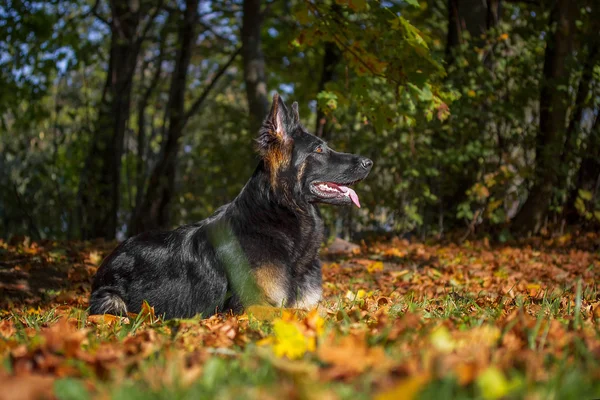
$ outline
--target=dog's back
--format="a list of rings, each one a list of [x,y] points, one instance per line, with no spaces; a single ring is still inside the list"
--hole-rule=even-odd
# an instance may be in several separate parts
[[[207,239],[205,222],[197,225],[184,226],[176,230],[168,232],[150,232],[141,234],[125,241],[102,263],[94,280],[90,302],[90,311],[93,315],[106,313],[120,315],[126,312],[139,312],[144,300],[155,307],[156,313],[170,317],[190,317],[199,313],[207,315],[223,309],[228,284],[224,271],[215,255],[215,251]]]

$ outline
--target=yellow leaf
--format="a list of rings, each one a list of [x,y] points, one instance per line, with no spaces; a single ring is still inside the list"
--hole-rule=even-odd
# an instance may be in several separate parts
[[[367,269],[369,273],[372,273],[378,271],[383,271],[384,267],[383,262],[379,261],[378,261],[371,264],[367,265]]]
[[[437,328],[431,333],[430,338],[431,344],[438,350],[445,353],[453,351],[456,346],[456,344],[449,332],[444,326],[440,326],[442,327]]]
[[[360,299],[364,298],[367,294],[366,290],[360,289],[355,293],[353,293],[353,292],[349,290],[346,294],[346,298],[351,301],[359,300]]]
[[[260,347],[260,346],[264,346],[271,345],[274,343],[274,338],[272,337],[267,337],[262,339],[261,339],[256,342],[256,345]]]
[[[484,399],[489,399],[491,400],[501,398],[505,396],[515,387],[519,384],[517,380],[510,382],[508,381],[501,370],[496,367],[492,366],[481,373],[477,379],[477,384]]]
[[[579,189],[578,192],[579,197],[583,199],[584,200],[589,201],[592,199],[593,195],[590,191],[582,190],[584,189]]]
[[[488,212],[492,212],[502,205],[503,203],[503,199],[497,199],[499,200],[490,201],[488,205]]]
[[[470,97],[474,97],[476,96],[476,92],[475,91],[471,89],[471,91],[470,89],[467,93],[467,95]]]
[[[268,306],[262,305],[252,305],[246,308],[246,314],[250,315],[259,320],[271,321],[278,318],[282,315],[282,309],[277,307]]]
[[[99,265],[102,260],[102,258],[99,252],[97,251],[93,251],[89,253],[89,259],[91,263],[95,265]]]
[[[314,338],[306,338],[296,323],[279,319],[274,321],[273,326],[275,341],[273,348],[275,355],[279,357],[287,357],[291,359],[301,358],[308,350],[314,351],[315,344],[314,342]]]
[[[401,250],[397,248],[392,248],[385,251],[384,254],[387,257],[395,257],[402,258],[406,256],[406,252]]]
[[[408,400],[416,398],[419,392],[428,381],[429,379],[428,375],[423,374],[421,375],[412,376],[403,380],[391,389],[379,394],[374,398],[377,400]]]
[[[325,321],[319,314],[317,307],[308,313],[304,321],[308,328],[313,329],[317,336],[323,335]]]
[[[32,315],[40,315],[41,311],[39,307],[36,309],[35,309],[31,307],[27,310],[27,314]]]

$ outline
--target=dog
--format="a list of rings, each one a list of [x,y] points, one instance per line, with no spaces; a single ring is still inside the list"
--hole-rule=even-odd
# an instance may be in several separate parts
[[[90,314],[124,315],[128,312],[139,313],[144,300],[166,319],[192,317],[199,314],[205,317],[221,312],[241,313],[249,305],[258,304],[305,309],[315,308],[322,296],[322,272],[318,254],[323,238],[324,227],[318,208],[318,203],[360,206],[358,195],[349,187],[367,177],[374,163],[369,158],[334,151],[321,139],[307,132],[301,124],[296,101],[288,109],[279,95],[275,93],[270,111],[263,123],[256,140],[260,161],[253,174],[240,193],[232,202],[221,207],[210,218],[169,231],[155,231],[142,233],[123,242],[102,262],[94,278],[90,300]]]

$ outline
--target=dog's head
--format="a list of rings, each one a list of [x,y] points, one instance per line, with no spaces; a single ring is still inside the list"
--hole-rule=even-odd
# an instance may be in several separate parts
[[[289,111],[279,94],[275,94],[270,112],[264,122],[257,139],[258,149],[270,178],[271,186],[276,190],[283,191],[287,198],[291,198],[296,203],[300,200],[312,203],[325,203],[337,205],[348,205],[353,203],[360,208],[358,195],[350,186],[367,177],[373,164],[370,159],[356,155],[337,152],[327,146],[323,140],[307,132],[300,122],[298,111],[298,105],[295,101]]]

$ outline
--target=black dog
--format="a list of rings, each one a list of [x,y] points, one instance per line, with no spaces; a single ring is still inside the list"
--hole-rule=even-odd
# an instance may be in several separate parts
[[[93,314],[124,314],[128,312],[138,313],[145,299],[157,314],[170,318],[187,318],[200,313],[205,317],[221,311],[241,312],[245,306],[259,303],[298,308],[314,307],[321,299],[321,268],[318,253],[323,237],[323,225],[316,203],[360,206],[358,196],[349,186],[365,178],[371,169],[372,161],[364,157],[332,151],[321,139],[308,133],[300,124],[297,103],[293,103],[291,113],[276,93],[269,116],[262,125],[257,141],[261,160],[254,173],[241,192],[232,202],[220,208],[208,219],[167,232],[147,232],[126,240],[107,257],[99,268],[92,287],[89,310]]]

